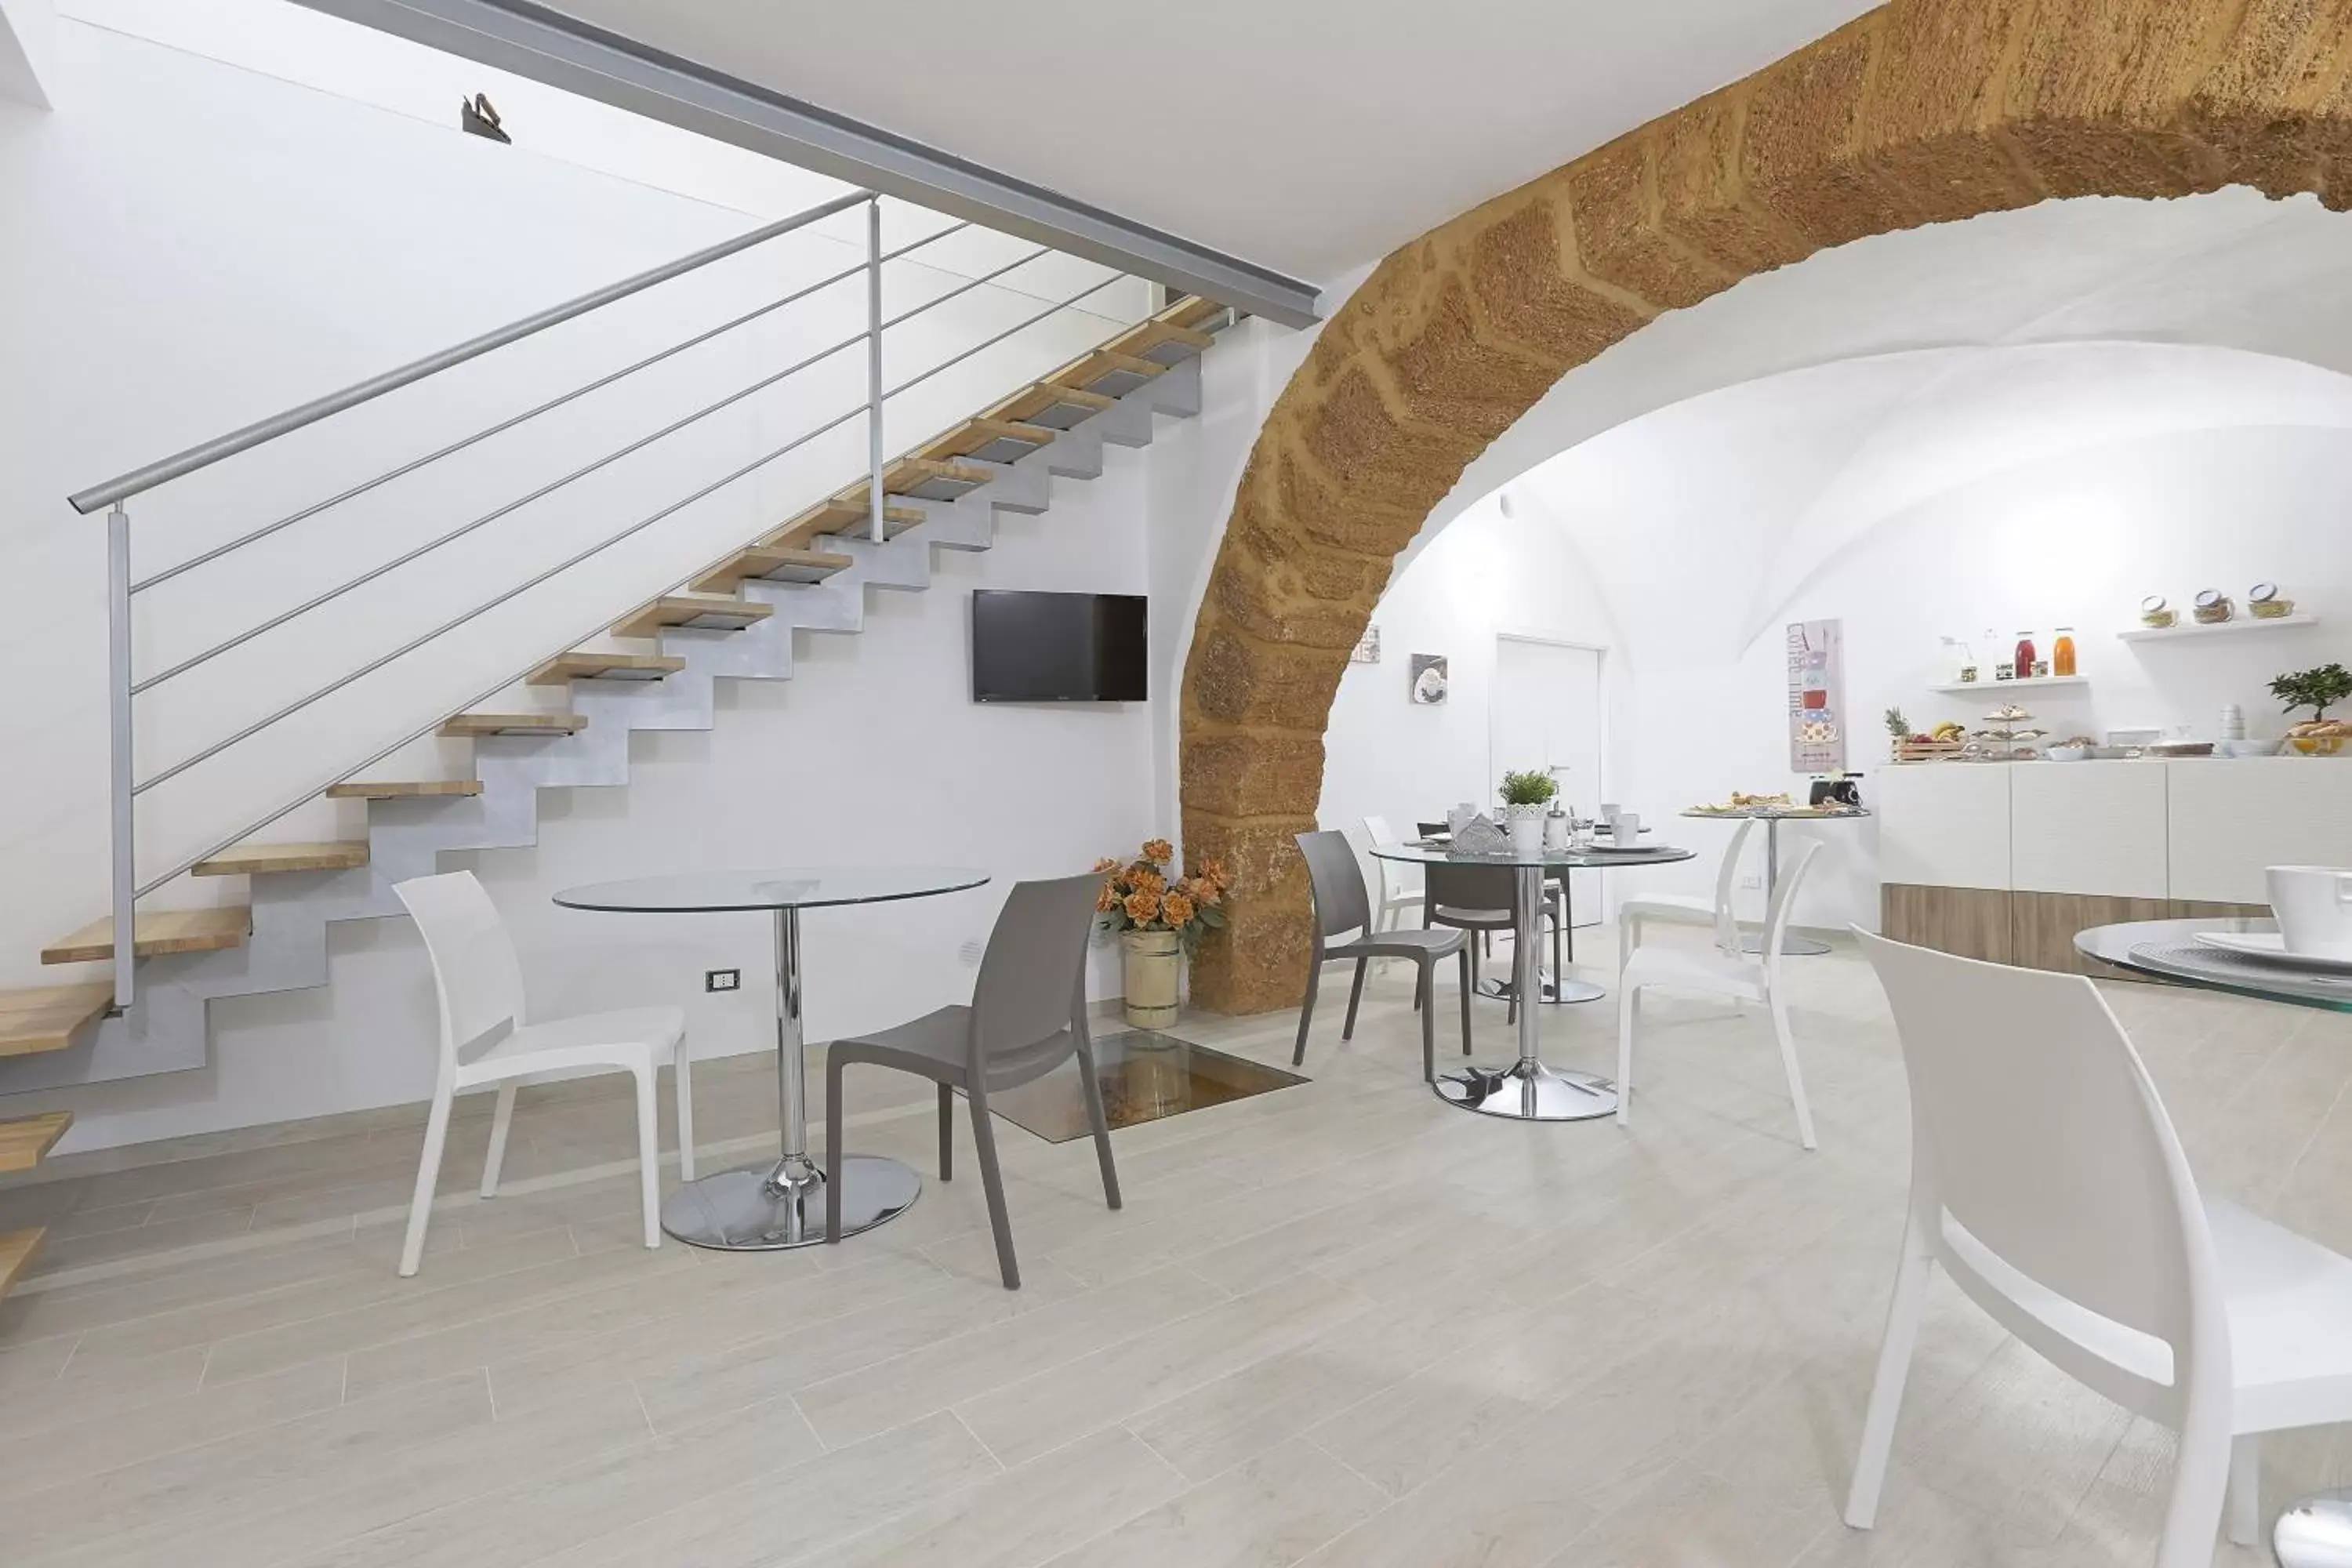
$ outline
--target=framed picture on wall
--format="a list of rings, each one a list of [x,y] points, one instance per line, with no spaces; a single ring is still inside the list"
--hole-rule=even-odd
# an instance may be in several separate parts
[[[1381,658],[1381,630],[1377,624],[1369,624],[1359,642],[1351,651],[1349,657],[1350,663],[1377,664]]]
[[[1447,700],[1449,687],[1447,657],[1443,655],[1413,654],[1409,660],[1411,681],[1409,691],[1411,702],[1416,705],[1440,705]]]

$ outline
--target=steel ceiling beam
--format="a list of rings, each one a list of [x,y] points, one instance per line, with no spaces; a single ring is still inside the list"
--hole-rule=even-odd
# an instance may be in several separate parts
[[[1199,245],[1071,197],[605,30],[529,0],[296,0],[308,7],[1068,252],[1297,328],[1319,320],[1317,286]]]

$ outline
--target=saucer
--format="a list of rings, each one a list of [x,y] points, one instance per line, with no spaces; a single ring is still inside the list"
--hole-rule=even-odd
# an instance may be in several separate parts
[[[2195,939],[2198,943],[2244,955],[2263,959],[2287,966],[2307,968],[2333,973],[2352,973],[2352,959],[2290,952],[2284,948],[2283,934],[2273,932],[2235,933],[2231,932],[2200,932]]]

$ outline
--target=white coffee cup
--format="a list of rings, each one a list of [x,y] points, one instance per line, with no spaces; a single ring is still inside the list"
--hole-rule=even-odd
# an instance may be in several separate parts
[[[2317,867],[2274,866],[2265,868],[2270,900],[2287,952],[2352,961],[2352,870]]]
[[[1609,819],[1612,840],[1620,847],[1633,847],[1637,841],[1641,822],[1637,814],[1620,811]]]

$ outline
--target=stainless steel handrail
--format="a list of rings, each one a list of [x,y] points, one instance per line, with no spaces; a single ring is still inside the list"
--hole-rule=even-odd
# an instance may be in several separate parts
[[[751,321],[869,270],[871,262],[863,260],[660,351],[376,476],[241,536],[133,582],[131,591],[135,595],[153,587],[439,460],[461,451]],[[898,259],[972,226],[961,221],[883,254],[883,262]]]
[[[860,189],[542,310],[451,347],[225,435],[69,496],[69,504],[85,515],[210,466],[271,440],[667,280],[876,198],[875,193]]]

